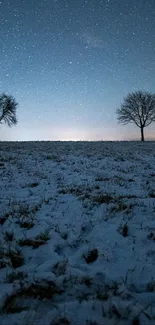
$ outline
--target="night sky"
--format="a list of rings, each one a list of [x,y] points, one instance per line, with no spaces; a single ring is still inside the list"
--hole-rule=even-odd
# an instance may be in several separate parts
[[[13,95],[19,103],[18,112],[19,123],[14,127],[0,126],[0,140],[112,140],[121,140],[139,138],[139,129],[131,125],[125,126],[117,124],[116,110],[120,105],[127,93],[136,90],[143,90],[155,92],[155,0],[12,0],[1,0],[0,5],[0,92],[6,92]],[[155,124],[146,129],[146,136],[153,137]]]

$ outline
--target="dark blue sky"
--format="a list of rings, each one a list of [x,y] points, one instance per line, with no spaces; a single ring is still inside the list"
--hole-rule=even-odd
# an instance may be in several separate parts
[[[0,128],[0,140],[77,140],[114,140],[134,138],[139,138],[139,129],[130,125],[124,127],[117,124],[116,110],[120,105],[127,93],[136,90],[145,90],[155,92],[155,0],[149,0],[43,0],[1,0],[0,8],[0,92],[4,91],[12,94],[19,103],[18,114],[19,122],[17,126],[11,129],[4,126]],[[153,136],[153,125],[146,130],[146,136]]]

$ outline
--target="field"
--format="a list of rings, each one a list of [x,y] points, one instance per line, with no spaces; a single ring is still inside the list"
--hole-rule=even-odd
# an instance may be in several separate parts
[[[0,142],[0,325],[136,325],[155,325],[155,142],[29,142],[22,143],[14,142]]]

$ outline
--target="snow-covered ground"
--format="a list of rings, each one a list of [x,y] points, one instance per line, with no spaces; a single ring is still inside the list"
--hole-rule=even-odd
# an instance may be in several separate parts
[[[117,325],[140,325],[155,324],[155,142],[58,142],[6,143],[0,142],[0,325],[71,325]]]

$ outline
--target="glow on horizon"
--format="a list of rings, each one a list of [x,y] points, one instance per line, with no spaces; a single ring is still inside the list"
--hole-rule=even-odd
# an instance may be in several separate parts
[[[127,127],[116,124],[116,127],[107,127],[99,128],[95,127],[93,131],[87,126],[86,128],[77,126],[77,128],[73,127],[60,127],[53,126],[48,124],[48,127],[41,123],[33,127],[31,124],[28,127],[25,122],[25,124],[19,124],[15,127],[9,128],[3,124],[0,128],[0,141],[115,141],[140,140],[140,131],[137,127],[129,125]],[[153,124],[151,128],[145,128],[145,140],[155,140],[153,133]]]
[[[109,141],[107,140],[112,141],[116,139],[116,132],[114,132],[111,128],[111,132],[109,132],[110,127],[108,130],[103,129],[99,129],[97,128],[93,131],[87,127],[86,129],[82,128],[60,127],[47,127],[43,126],[35,129],[29,128],[29,130],[27,126],[23,127],[19,125],[18,125],[13,129],[13,128],[9,129],[5,126],[1,127],[0,134],[0,140],[7,141],[42,141],[40,140],[47,141],[98,141],[102,140]],[[117,131],[117,138],[119,141],[118,133]]]

